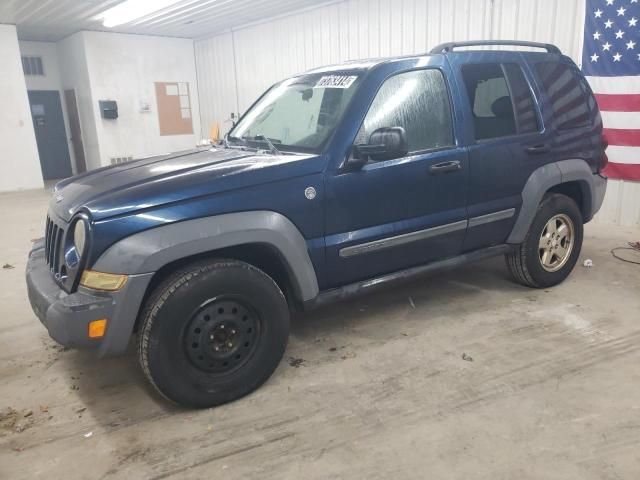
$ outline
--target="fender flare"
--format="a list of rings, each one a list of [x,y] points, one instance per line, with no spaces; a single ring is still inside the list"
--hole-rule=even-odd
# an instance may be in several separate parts
[[[595,193],[598,189],[595,184],[596,175],[592,172],[588,163],[580,159],[570,159],[544,165],[535,170],[528,179],[522,191],[522,205],[516,221],[506,243],[518,244],[523,242],[537,211],[539,205],[545,193],[554,186],[569,182],[578,182],[583,195],[583,205],[578,206],[584,213],[584,223],[588,222],[598,210],[602,201],[601,196]]]
[[[102,253],[92,268],[97,271],[130,275],[156,272],[169,263],[194,255],[224,248],[246,244],[265,244],[274,248],[281,257],[288,271],[296,297],[304,301],[314,299],[319,292],[316,274],[309,255],[305,239],[295,225],[281,214],[271,211],[250,211],[219,215],[183,221],[143,231],[120,240]]]

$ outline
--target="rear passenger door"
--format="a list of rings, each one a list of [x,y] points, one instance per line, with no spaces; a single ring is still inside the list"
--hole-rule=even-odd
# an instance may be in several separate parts
[[[522,203],[521,193],[528,178],[535,169],[552,160],[548,134],[543,130],[537,103],[530,83],[520,63],[518,54],[505,55],[502,59],[494,51],[492,57],[499,61],[480,63],[466,63],[462,54],[457,70],[460,77],[470,126],[468,130],[469,150],[468,231],[463,246],[463,252],[504,243],[512,228]]]

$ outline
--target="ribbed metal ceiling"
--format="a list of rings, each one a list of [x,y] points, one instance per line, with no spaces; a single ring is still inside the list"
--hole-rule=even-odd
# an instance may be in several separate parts
[[[103,27],[100,14],[124,0],[0,0],[0,23],[16,24],[20,40],[57,41],[80,30],[93,30],[190,38],[207,36],[263,19],[326,3],[318,0],[181,0],[170,6],[129,23],[110,28]]]

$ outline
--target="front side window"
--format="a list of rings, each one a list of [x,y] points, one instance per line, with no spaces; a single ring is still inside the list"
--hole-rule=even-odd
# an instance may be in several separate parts
[[[379,128],[392,127],[402,127],[406,133],[409,152],[414,152],[445,147],[453,145],[453,137],[451,111],[448,93],[442,73],[436,69],[427,69],[398,74],[386,80],[377,93],[370,107],[356,139],[356,143],[367,143],[372,133]]]
[[[520,67],[516,64],[477,64],[463,66],[462,73],[473,116],[475,135],[476,140],[495,138],[524,133],[534,132],[539,130],[538,120],[532,96],[527,82]]]
[[[559,129],[568,129],[586,126],[590,125],[590,109],[594,108],[593,102],[583,79],[576,69],[572,68],[568,65],[560,63],[543,62],[535,65],[535,70],[550,100],[551,108]]]
[[[229,133],[229,143],[259,141],[261,137],[266,137],[279,149],[287,149],[314,152],[318,152],[334,131],[359,83],[359,74],[351,72],[331,72],[305,75],[288,79],[272,87],[245,115],[241,120]]]

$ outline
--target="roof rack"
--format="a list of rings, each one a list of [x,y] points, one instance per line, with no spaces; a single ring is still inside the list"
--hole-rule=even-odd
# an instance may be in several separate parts
[[[544,49],[550,53],[561,54],[560,49],[554,45],[550,44],[526,41],[510,40],[487,40],[485,41],[473,41],[451,42],[441,44],[433,48],[429,53],[434,54],[445,53],[453,51],[454,48],[476,46],[519,46],[539,48]]]

